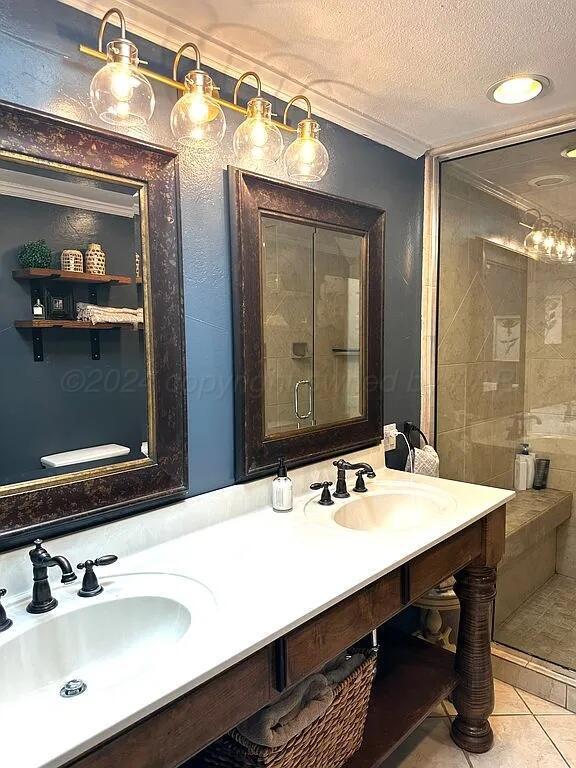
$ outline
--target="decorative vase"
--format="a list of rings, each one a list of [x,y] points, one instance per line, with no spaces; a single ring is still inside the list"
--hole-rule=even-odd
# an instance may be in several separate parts
[[[84,272],[84,257],[81,251],[72,249],[64,249],[61,254],[61,268],[63,271],[78,272]]]
[[[101,245],[97,243],[90,243],[85,255],[86,259],[86,272],[99,275],[106,275],[106,254],[102,250]]]

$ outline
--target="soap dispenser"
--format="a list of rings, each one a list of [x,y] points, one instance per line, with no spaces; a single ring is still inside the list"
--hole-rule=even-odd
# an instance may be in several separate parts
[[[522,446],[522,452],[516,455],[514,473],[514,486],[515,490],[523,491],[530,487],[529,482],[528,484],[530,473],[530,462],[531,458],[529,454],[529,449],[528,444],[523,443]]]
[[[536,456],[535,452],[530,451],[530,447],[528,443],[523,443],[522,446],[523,450],[522,454],[526,457],[527,467],[527,489],[532,488],[534,482],[535,472]]]
[[[280,458],[278,466],[277,475],[272,484],[272,505],[274,510],[280,512],[286,512],[291,510],[293,505],[293,494],[292,481],[287,475],[287,470],[285,464],[284,459]]]

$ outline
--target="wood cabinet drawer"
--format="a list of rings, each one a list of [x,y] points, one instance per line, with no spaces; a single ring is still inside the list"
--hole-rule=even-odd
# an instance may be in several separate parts
[[[282,647],[284,673],[283,680],[277,681],[277,688],[289,687],[320,667],[380,625],[402,608],[402,595],[400,574],[398,570],[380,579],[292,632],[279,641]]]
[[[70,768],[110,768],[114,766],[125,768],[175,768],[240,722],[269,703],[276,695],[272,687],[272,648],[267,647],[132,727],[98,748],[70,764]]]
[[[419,556],[405,566],[407,574],[406,604],[414,601],[436,585],[441,581],[467,565],[479,556],[482,551],[482,524],[478,522]]]

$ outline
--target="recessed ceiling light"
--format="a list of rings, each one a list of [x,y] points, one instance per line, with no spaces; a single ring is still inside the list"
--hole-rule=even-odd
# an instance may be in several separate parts
[[[539,75],[523,75],[502,80],[492,86],[488,92],[488,98],[499,103],[506,104],[519,104],[533,99],[540,95],[550,84],[549,78]]]
[[[556,186],[570,182],[570,177],[566,175],[553,174],[534,178],[528,182],[530,186],[537,187],[547,187]]]
[[[562,156],[567,158],[576,159],[576,146],[565,148],[561,153]]]

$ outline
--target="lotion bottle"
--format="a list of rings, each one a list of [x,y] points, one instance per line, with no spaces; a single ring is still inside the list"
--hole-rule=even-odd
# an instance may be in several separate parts
[[[278,467],[277,475],[272,484],[272,505],[274,510],[278,512],[287,512],[291,510],[293,506],[293,495],[292,480],[288,477],[284,459],[280,458]]]

